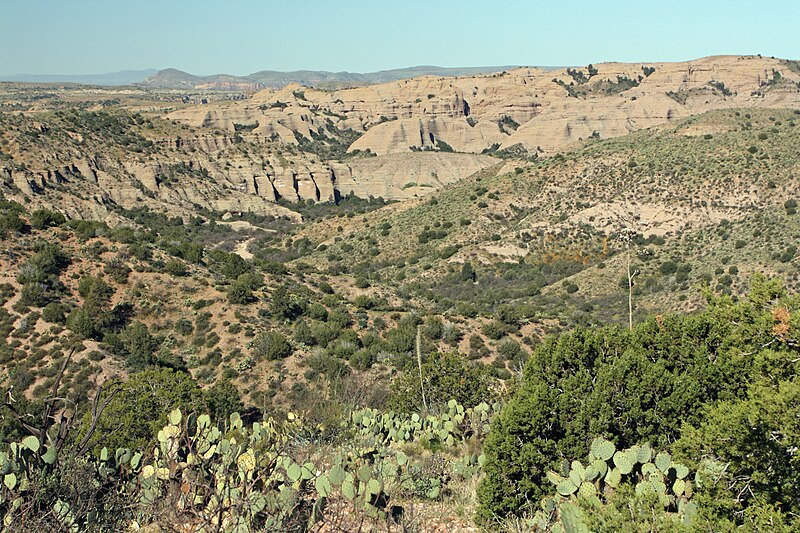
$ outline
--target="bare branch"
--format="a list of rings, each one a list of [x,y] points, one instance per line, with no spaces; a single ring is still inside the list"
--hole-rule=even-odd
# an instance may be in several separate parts
[[[121,384],[115,382],[108,388],[106,398],[100,403],[100,399],[106,385],[106,383],[102,384],[92,400],[91,413],[91,421],[88,429],[78,446],[77,456],[82,456],[89,449],[89,442],[96,429],[99,419],[103,412],[115,396],[121,389]]]

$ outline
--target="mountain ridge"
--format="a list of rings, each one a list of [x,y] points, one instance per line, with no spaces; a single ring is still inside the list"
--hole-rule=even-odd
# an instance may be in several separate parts
[[[267,88],[281,88],[292,83],[298,83],[310,86],[327,83],[340,84],[367,84],[382,83],[427,75],[446,76],[460,76],[498,72],[519,67],[516,66],[440,67],[431,65],[416,66],[362,73],[345,71],[334,72],[330,71],[302,70],[286,71],[262,70],[243,76],[238,76],[221,73],[204,76],[199,76],[174,68],[163,69],[141,81],[142,86],[156,88],[224,89],[234,87],[241,87],[247,90],[257,90]],[[545,69],[557,67],[538,67]]]

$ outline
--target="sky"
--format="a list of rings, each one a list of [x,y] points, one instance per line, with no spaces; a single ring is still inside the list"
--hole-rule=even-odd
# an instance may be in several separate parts
[[[800,0],[672,0],[668,1],[538,0],[427,0],[281,0],[0,0],[0,74],[95,74],[128,69],[177,68],[198,75],[221,73],[244,75],[260,70],[319,70],[365,72],[418,65],[461,66],[527,65],[563,66],[614,61],[678,61],[718,54],[758,54],[800,60]]]

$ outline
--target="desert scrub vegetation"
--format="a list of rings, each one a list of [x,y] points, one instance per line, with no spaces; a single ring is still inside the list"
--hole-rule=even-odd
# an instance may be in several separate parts
[[[708,294],[708,309],[695,315],[673,315],[653,317],[630,331],[617,328],[579,329],[551,339],[535,350],[526,366],[522,383],[495,422],[485,444],[485,477],[479,490],[481,520],[497,515],[536,513],[536,508],[526,506],[548,495],[549,472],[562,458],[585,457],[595,436],[603,435],[621,449],[645,442],[671,452],[703,470],[721,468],[728,458],[716,454],[704,455],[705,448],[694,439],[712,429],[707,416],[750,406],[756,397],[763,397],[765,387],[769,387],[777,404],[796,387],[795,348],[786,333],[791,324],[795,302],[776,281],[756,279],[748,296],[737,303],[727,297]],[[734,471],[723,475],[738,480],[725,488],[696,479],[694,501],[717,505],[699,513],[700,522],[742,524],[744,508],[756,513],[777,513],[787,524],[798,499],[791,488],[776,500],[766,488],[743,498],[736,485],[746,483],[759,467],[741,457],[728,464]],[[735,416],[728,419],[730,433],[755,431],[759,436],[742,445],[754,452],[772,430],[796,435],[779,415],[755,430],[748,423],[736,427]],[[779,453],[767,468],[771,472],[790,472],[793,454]],[[614,464],[624,472],[632,470],[614,455]],[[737,479],[737,469],[744,468],[748,473]],[[574,489],[559,490],[559,494],[570,495]],[[636,383],[624,377],[637,374]],[[760,411],[766,418],[771,410]],[[786,442],[777,445],[786,451]],[[778,486],[788,486],[774,478]],[[577,485],[585,478],[578,476]]]
[[[797,114],[783,110],[728,110],[687,119],[618,139],[597,139],[555,157],[513,161],[505,175],[495,166],[413,202],[388,208],[382,198],[340,198],[330,203],[279,203],[304,216],[301,224],[286,217],[196,210],[190,218],[143,208],[108,207],[116,224],[74,220],[4,201],[0,206],[3,241],[0,320],[2,377],[14,400],[0,426],[13,463],[3,497],[22,497],[24,505],[0,507],[13,516],[39,517],[44,530],[72,516],[79,528],[91,529],[88,502],[103,501],[101,530],[154,521],[177,527],[193,520],[266,529],[306,529],[321,523],[346,529],[412,526],[414,506],[451,510],[462,498],[461,521],[471,521],[476,496],[481,525],[545,529],[579,522],[591,529],[636,530],[649,519],[664,530],[724,524],[745,528],[796,528],[795,488],[796,338],[798,267]],[[57,439],[62,423],[42,414],[49,398],[68,398],[75,414],[56,463],[41,462],[51,445],[20,422],[48,423],[48,434]],[[623,207],[629,217],[635,284],[629,287],[619,223],[607,214]],[[254,495],[229,508],[217,504],[228,489],[208,480],[212,471],[223,472],[230,488]],[[162,167],[162,179],[177,180],[203,170],[181,165]],[[99,402],[109,401],[89,440],[93,398],[102,384]],[[226,448],[190,465],[191,449],[208,444]],[[784,283],[758,281],[748,293],[748,282],[761,271]],[[71,493],[64,484],[83,479],[91,488]],[[633,329],[625,328],[628,296],[633,296]],[[255,149],[241,130],[235,150]],[[198,424],[213,432],[213,442],[198,438]]]
[[[175,527],[186,524],[268,530],[410,526],[417,505],[438,502],[448,510],[479,481],[477,522],[545,531],[557,525],[617,530],[651,527],[676,531],[719,526],[752,528],[769,523],[772,530],[791,531],[796,525],[795,451],[797,444],[797,298],[776,281],[756,277],[748,294],[739,299],[707,292],[708,308],[700,313],[655,315],[630,330],[609,326],[578,329],[550,337],[531,353],[521,379],[505,402],[488,373],[456,354],[426,355],[419,380],[415,364],[390,388],[390,403],[380,409],[323,400],[305,415],[291,411],[271,416],[246,408],[235,388],[225,381],[204,390],[184,371],[156,367],[105,382],[74,423],[45,416],[27,427],[18,422],[23,409],[38,409],[21,401],[12,405],[2,430],[9,450],[3,457],[5,503],[0,508],[7,523],[95,530],[152,524]],[[400,321],[386,340],[398,350],[413,350],[418,330],[429,341],[449,335],[445,321],[410,317]],[[313,369],[330,375],[338,387],[353,387],[345,369],[348,349],[340,337],[324,342],[332,351],[314,356]],[[69,351],[52,374],[54,390],[60,390],[72,357]],[[497,320],[509,325],[521,320],[512,307],[498,309]],[[61,396],[56,393],[37,406],[54,409]],[[326,320],[344,327],[347,319],[329,311]],[[308,391],[296,386],[295,397],[313,405]],[[324,324],[325,314],[319,308],[305,318]],[[310,326],[301,336],[309,341],[320,333]],[[502,352],[513,357],[516,352],[510,343]],[[351,400],[356,389],[344,389]]]
[[[45,403],[45,418],[36,430],[30,425],[30,433],[9,445],[10,454],[4,454],[4,503],[0,507],[5,525],[15,531],[18,524],[41,529],[107,530],[132,526],[181,527],[185,525],[222,530],[304,530],[326,524],[337,528],[402,526],[413,519],[413,502],[441,500],[456,485],[477,477],[483,458],[474,451],[464,455],[451,453],[481,439],[497,406],[482,403],[467,408],[450,399],[439,415],[399,415],[367,409],[355,410],[339,421],[337,444],[319,446],[324,427],[306,422],[291,412],[279,420],[272,418],[252,420],[226,408],[241,407],[224,387],[209,389],[205,395],[206,406],[191,405],[203,396],[189,377],[165,370],[142,372],[123,384],[103,384],[77,432],[63,418],[55,441],[45,439],[51,423],[49,415],[58,399],[50,398]],[[411,444],[433,452],[436,461],[414,449]],[[223,406],[214,418],[201,409]],[[54,390],[58,390],[66,363],[54,380]],[[63,490],[67,483],[75,490]]]

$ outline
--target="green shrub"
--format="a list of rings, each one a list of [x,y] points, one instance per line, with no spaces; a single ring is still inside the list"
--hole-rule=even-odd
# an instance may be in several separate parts
[[[498,354],[504,359],[513,362],[517,365],[522,365],[527,358],[527,354],[522,348],[519,343],[511,339],[506,339],[498,344],[497,349]]]
[[[115,291],[105,280],[98,276],[85,276],[79,281],[78,288],[78,292],[84,299],[84,305],[93,310],[98,310],[104,308],[109,302]]]
[[[498,340],[502,338],[507,335],[507,326],[501,322],[497,320],[493,320],[482,325],[481,330],[486,337],[493,340]]]
[[[485,367],[473,363],[456,353],[439,354],[434,352],[422,366],[422,383],[418,371],[413,368],[392,382],[390,404],[391,408],[404,413],[424,412],[430,410],[434,412],[445,411],[447,402],[453,399],[465,407],[472,407],[482,402],[490,401],[492,397],[490,389],[491,380],[489,372]],[[425,391],[426,403],[422,402],[422,387]]]
[[[158,431],[166,423],[168,414],[177,407],[187,411],[199,409],[202,405],[203,393],[189,374],[164,368],[146,370],[133,374],[116,389],[112,387],[106,388],[105,395],[117,390],[98,422],[97,428],[90,441],[98,453],[103,446],[113,450],[117,448],[144,449],[154,442]],[[88,429],[91,414],[87,412],[82,421],[81,431],[83,435]]]
[[[185,262],[179,259],[170,259],[165,263],[164,268],[164,272],[172,276],[178,277],[182,277],[188,275],[188,270]]]
[[[675,261],[669,260],[661,264],[659,268],[660,272],[664,275],[670,275],[676,273],[678,270],[678,265]]]
[[[291,291],[286,285],[281,285],[272,292],[270,296],[271,300],[271,313],[276,319],[288,321],[293,321],[304,313],[308,305],[307,299],[296,293]]]
[[[95,319],[95,315],[85,308],[79,308],[73,310],[68,316],[66,322],[67,328],[77,335],[87,339],[94,339],[98,338],[100,331],[99,323]]]
[[[256,300],[253,294],[251,284],[246,281],[238,280],[231,283],[226,292],[228,302],[232,304],[241,305],[245,305],[253,302]]]
[[[22,286],[19,302],[20,305],[27,307],[27,306],[40,307],[47,305],[50,299],[47,287],[44,283],[35,282],[31,283],[27,283]]]
[[[293,351],[291,346],[284,336],[280,332],[271,331],[263,333],[254,339],[252,343],[252,349],[254,356],[260,359],[275,360],[282,359],[288,357]]]
[[[42,317],[46,322],[63,325],[66,324],[66,316],[68,309],[67,305],[57,302],[51,302],[44,307],[42,311]]]
[[[66,222],[64,215],[58,212],[43,209],[32,212],[30,219],[30,223],[33,228],[41,230],[54,226],[60,226]]]
[[[649,319],[629,331],[620,327],[584,328],[545,341],[531,356],[525,368],[523,382],[493,424],[485,445],[486,456],[485,477],[479,489],[480,508],[479,516],[482,520],[524,512],[525,502],[538,500],[544,495],[545,473],[564,457],[580,457],[586,454],[592,437],[601,434],[625,448],[644,441],[665,449],[679,437],[684,424],[700,424],[704,419],[703,405],[722,399],[741,398],[746,391],[746,383],[754,378],[755,361],[773,338],[774,319],[766,306],[784,293],[777,283],[757,280],[748,299],[736,305],[726,297],[709,297],[708,309],[702,313]]]
[[[301,320],[296,323],[294,330],[294,339],[298,342],[305,345],[312,346],[316,344],[316,340],[313,333],[311,329],[306,322]]]
[[[26,229],[26,224],[20,217],[18,211],[7,211],[0,214],[0,238],[10,232],[24,232]]]
[[[139,322],[134,322],[124,328],[119,335],[117,340],[120,348],[126,359],[126,363],[133,368],[142,368],[148,365],[154,364],[157,360],[156,353],[160,345],[160,341],[151,335],[146,325]]]
[[[131,270],[123,260],[119,258],[114,258],[105,264],[104,271],[113,280],[117,283],[122,284],[126,283]]]

